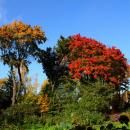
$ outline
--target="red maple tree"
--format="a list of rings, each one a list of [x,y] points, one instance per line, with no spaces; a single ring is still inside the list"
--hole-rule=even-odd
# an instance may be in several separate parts
[[[83,37],[78,34],[78,35],[71,36],[69,44],[69,48],[70,52],[68,59],[69,59],[69,65],[68,65],[71,76],[76,79],[80,79],[86,77],[87,77],[90,79],[96,80],[97,79],[102,79],[107,82],[116,85],[120,85],[126,78],[126,77],[128,70],[128,65],[127,60],[124,56],[120,50],[115,47],[108,47],[105,45],[93,39],[89,38]]]

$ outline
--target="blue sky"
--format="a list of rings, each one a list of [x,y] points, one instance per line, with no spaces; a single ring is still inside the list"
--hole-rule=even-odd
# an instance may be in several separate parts
[[[53,47],[56,43],[60,36],[60,35],[67,36],[79,33],[84,36],[93,38],[109,46],[115,46],[120,49],[125,55],[130,64],[130,51],[129,53],[130,47],[130,0],[0,0],[0,25],[6,24],[11,22],[15,20],[21,20],[27,24],[36,25],[40,25],[45,32],[48,39],[48,41],[44,44],[44,48],[49,46]],[[38,73],[38,78],[40,85],[45,78],[46,78],[42,71],[42,67],[33,60],[30,66],[30,75],[33,76]],[[8,67],[0,64],[0,77],[4,77],[7,75],[7,71]]]

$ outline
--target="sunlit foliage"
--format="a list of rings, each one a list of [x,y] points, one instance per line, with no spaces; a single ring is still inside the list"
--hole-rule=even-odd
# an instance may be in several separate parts
[[[69,59],[69,65],[70,74],[71,74],[73,78],[80,79],[82,79],[83,78],[96,80],[97,79],[101,79],[109,83],[111,83],[117,86],[118,86],[124,82],[125,79],[126,81],[126,77],[128,66],[127,60],[124,56],[120,50],[115,47],[108,47],[105,45],[93,39],[88,38],[80,36],[81,35],[75,35],[71,37],[71,41],[69,43],[69,48],[70,52]]]

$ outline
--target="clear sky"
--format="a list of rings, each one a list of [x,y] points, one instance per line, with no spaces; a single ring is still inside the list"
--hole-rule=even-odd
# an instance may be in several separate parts
[[[130,0],[0,0],[0,25],[6,24],[11,22],[15,20],[21,20],[27,24],[36,25],[40,25],[45,32],[48,40],[44,45],[44,47],[50,46],[53,47],[56,43],[60,36],[60,35],[67,36],[79,33],[84,36],[93,38],[109,46],[115,46],[121,50],[130,63]],[[42,71],[42,67],[33,60],[30,66],[30,75],[32,76],[38,73],[38,78],[40,85],[45,78],[46,78]],[[3,77],[7,75],[7,66],[3,66],[0,63],[0,77]]]

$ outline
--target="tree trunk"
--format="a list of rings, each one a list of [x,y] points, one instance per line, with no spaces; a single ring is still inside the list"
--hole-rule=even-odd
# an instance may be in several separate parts
[[[13,66],[11,66],[11,72],[13,84],[13,88],[12,99],[12,105],[13,107],[16,101],[16,85],[15,78],[13,70]]]
[[[55,82],[54,84],[51,80],[50,82],[52,91],[52,94],[54,92]]]
[[[22,75],[21,74],[20,65],[18,65],[18,69],[17,67],[18,71],[18,73],[20,82],[18,83],[20,83],[19,94],[19,96],[22,92],[23,90],[25,94],[25,91],[23,87],[24,87],[23,84]]]
[[[20,65],[18,65],[18,72],[20,83],[20,85],[23,85],[21,73],[20,69]]]

